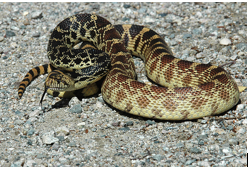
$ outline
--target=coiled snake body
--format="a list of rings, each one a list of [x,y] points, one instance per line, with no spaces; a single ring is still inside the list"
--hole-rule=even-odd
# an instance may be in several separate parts
[[[176,120],[195,119],[207,116],[219,114],[232,108],[239,100],[239,93],[237,85],[230,75],[223,68],[207,64],[195,63],[175,58],[165,41],[154,31],[145,27],[136,25],[120,25],[114,26],[108,21],[100,16],[89,14],[78,14],[67,18],[58,25],[54,30],[50,38],[48,46],[48,56],[51,64],[36,67],[29,71],[20,85],[18,92],[20,99],[26,88],[35,77],[41,74],[50,73],[45,82],[45,87],[49,89],[51,93],[55,92],[60,93],[67,91],[73,91],[88,87],[103,76],[107,74],[102,85],[101,90],[103,98],[107,103],[120,110],[136,115],[151,118],[170,120]],[[131,54],[141,57],[144,61],[147,75],[151,80],[161,85],[161,86],[150,85],[136,81],[135,67]],[[94,45],[97,49],[106,53],[106,55],[94,49],[87,50],[84,52],[71,48],[81,41],[88,41]],[[95,53],[90,56],[82,56],[81,53],[90,53],[91,50]],[[101,57],[95,57],[96,53]]]

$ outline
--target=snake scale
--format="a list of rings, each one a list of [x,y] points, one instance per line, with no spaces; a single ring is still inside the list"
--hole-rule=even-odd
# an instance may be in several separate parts
[[[20,84],[17,95],[21,98],[26,88],[34,78],[42,74],[49,73],[45,83],[45,87],[49,94],[70,92],[87,89],[87,92],[91,91],[95,92],[95,87],[91,87],[96,81],[100,80],[102,76],[105,76],[101,88],[101,92],[104,100],[116,109],[139,116],[165,120],[178,120],[195,119],[207,116],[219,114],[228,110],[238,103],[239,99],[239,91],[236,83],[232,77],[221,67],[182,60],[174,57],[170,49],[162,37],[152,30],[143,26],[133,25],[113,25],[101,16],[90,14],[77,14],[67,18],[57,25],[50,38],[48,46],[48,56],[50,64],[39,66],[30,70]],[[148,78],[161,86],[152,85],[143,83],[136,80],[135,66],[133,60],[132,55],[141,57],[145,63],[146,74],[147,73]],[[98,49],[93,49],[87,48],[84,52],[80,49],[74,49],[73,46],[82,41],[88,42]],[[93,54],[88,55],[93,50]],[[87,52],[87,56],[82,54]]]

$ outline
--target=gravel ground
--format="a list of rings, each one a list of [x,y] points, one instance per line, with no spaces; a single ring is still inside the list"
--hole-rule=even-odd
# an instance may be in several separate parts
[[[221,115],[197,120],[176,122],[155,120],[138,117],[117,111],[106,105],[101,96],[85,99],[79,101],[74,97],[66,108],[50,109],[60,99],[46,96],[43,102],[46,109],[42,112],[39,103],[43,91],[43,86],[46,75],[39,77],[28,87],[22,99],[18,99],[17,92],[18,84],[32,67],[48,63],[46,52],[47,45],[50,34],[54,27],[65,18],[76,13],[96,13],[106,18],[115,24],[125,24],[123,23],[146,25],[162,35],[172,48],[175,56],[187,60],[218,65],[226,64],[224,68],[233,76],[239,86],[247,86],[247,3],[241,3],[108,3],[1,3],[0,12],[0,89],[0,166],[116,166],[144,166],[148,167],[163,166],[216,166],[220,167],[227,166],[234,167],[247,165],[247,105],[246,90],[240,94],[241,102],[231,110]],[[135,59],[140,81],[147,81],[141,60]],[[236,60],[234,64],[227,64]]]

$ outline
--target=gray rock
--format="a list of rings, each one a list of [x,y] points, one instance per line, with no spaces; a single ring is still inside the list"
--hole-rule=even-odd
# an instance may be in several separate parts
[[[128,4],[124,4],[123,7],[126,8],[130,8],[132,6]]]
[[[74,142],[70,142],[69,145],[71,147],[76,147],[76,143]]]
[[[42,137],[42,142],[45,144],[52,144],[59,141],[59,139],[55,137],[54,136],[54,132],[52,131],[53,132],[48,132],[43,134]]]
[[[63,127],[59,127],[55,129],[55,133],[58,135],[61,133],[65,135],[68,135],[69,133],[69,129],[65,126],[61,126]]]
[[[202,29],[198,28],[196,28],[192,30],[192,33],[196,35],[201,34],[202,33]]]
[[[127,123],[126,121],[126,126],[133,126],[134,122],[133,124],[133,121],[128,121]]]
[[[220,40],[220,44],[223,45],[230,45],[231,44],[231,40],[227,38],[224,38]]]
[[[28,139],[27,143],[28,145],[32,145],[32,140]]]
[[[60,147],[61,146],[57,143],[55,143],[52,145],[52,149],[58,151],[58,150]]]
[[[234,128],[234,126],[230,125],[228,125],[227,128],[229,130],[233,130]]]
[[[65,139],[65,137],[63,136],[58,136],[56,137],[60,140],[58,141],[64,141]]]
[[[37,12],[33,12],[31,15],[31,18],[34,19],[41,19],[43,16],[41,11],[35,11]]]
[[[171,34],[169,37],[169,38],[174,39],[175,38],[175,34]],[[172,42],[171,43],[172,45]]]
[[[40,153],[36,155],[36,158],[40,159],[45,158],[48,156],[46,154],[42,154]]]
[[[178,148],[184,147],[184,144],[182,143],[177,143],[176,146]]]
[[[123,128],[119,128],[119,130],[126,131],[130,130],[130,128],[128,127],[121,127]]]
[[[160,13],[159,16],[163,17],[167,16],[167,13]]]
[[[25,19],[23,23],[25,25],[30,25],[30,21],[27,19]]]
[[[160,161],[164,159],[164,156],[160,154],[155,154],[157,155],[153,155],[152,158],[157,161]]]
[[[62,163],[67,163],[68,161],[66,158],[62,157],[58,159],[60,160],[59,161]]]
[[[138,12],[143,14],[146,13],[147,9],[142,7],[142,8],[139,9]]]
[[[192,38],[192,35],[190,34],[184,34],[183,36],[183,40],[184,39]]]
[[[145,123],[148,125],[152,125],[155,124],[155,121],[147,120]]]
[[[33,167],[37,164],[36,163],[34,160],[30,159],[28,160],[27,160],[24,166],[27,167]]]
[[[32,35],[34,37],[40,37],[40,32],[37,32]]]
[[[193,153],[198,154],[202,152],[199,148],[194,147],[190,149],[190,152]]]
[[[239,145],[239,140],[236,138],[231,138],[227,141],[230,143],[228,144],[232,146]]]
[[[27,133],[27,135],[31,136],[32,135],[36,132],[35,131],[34,129],[30,129]]]
[[[165,151],[169,151],[169,148],[164,146],[163,149]]]
[[[72,113],[78,113],[76,114],[82,113],[82,108],[80,104],[77,104],[73,106],[69,111]]]
[[[2,36],[0,36],[0,41],[1,43],[4,39],[4,37]],[[2,53],[1,51],[0,54]]]
[[[15,124],[18,125],[24,124],[24,122],[25,121],[21,120],[17,119],[19,120],[15,120]]]
[[[17,31],[21,30],[19,28],[15,26],[11,26],[11,29]]]
[[[247,44],[245,43],[238,43],[240,44],[236,44],[236,48],[238,49],[247,51]]]
[[[12,37],[17,35],[13,32],[11,31],[9,31],[7,30],[5,36],[8,37]]]
[[[15,114],[20,115],[18,114],[22,114],[22,112],[18,110],[17,111],[16,109]]]
[[[192,163],[196,161],[196,159],[191,159],[193,160],[187,160],[185,164],[186,165],[191,165]]]

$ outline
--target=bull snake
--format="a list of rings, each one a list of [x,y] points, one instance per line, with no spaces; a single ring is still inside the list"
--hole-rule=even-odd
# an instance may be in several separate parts
[[[45,87],[48,93],[57,96],[66,97],[65,93],[72,93],[73,91],[86,90],[84,96],[95,92],[94,82],[99,80],[102,76],[106,75],[101,88],[102,97],[110,105],[119,110],[136,115],[144,117],[166,120],[176,120],[195,119],[207,116],[219,114],[232,108],[239,100],[239,91],[236,83],[228,73],[223,68],[207,64],[196,63],[183,60],[174,57],[170,49],[164,40],[157,33],[150,29],[143,26],[133,25],[113,25],[108,21],[100,16],[91,14],[77,14],[67,18],[57,25],[50,38],[48,46],[48,56],[50,64],[39,66],[30,70],[20,84],[17,95],[21,98],[26,88],[34,78],[42,74],[49,73],[45,83]],[[145,67],[147,75],[150,79],[162,86],[149,85],[136,80],[135,68],[132,55],[141,57],[145,63]],[[94,45],[98,50],[90,49],[84,51],[71,48],[81,41],[87,41]],[[81,56],[82,53],[89,53],[93,50],[95,53],[91,56],[87,55]],[[100,57],[95,56],[96,52]]]

